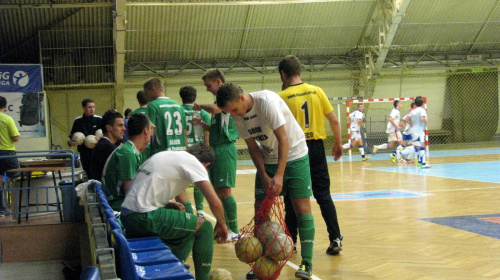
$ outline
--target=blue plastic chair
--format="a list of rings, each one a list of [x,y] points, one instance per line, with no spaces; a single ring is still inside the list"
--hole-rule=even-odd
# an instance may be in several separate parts
[[[83,269],[79,279],[82,280],[100,280],[100,276],[98,268],[94,266],[90,266]]]
[[[158,250],[164,250],[166,249],[170,251],[170,248],[165,244],[163,242],[159,237],[155,236],[150,236],[152,237],[127,238],[128,242],[129,242],[129,246],[132,252],[142,252]],[[111,242],[111,234],[113,230],[117,230],[123,235],[125,235],[121,226],[118,221],[114,216],[110,217],[108,216],[106,223],[108,229],[110,242]],[[108,213],[109,216],[109,211],[105,211]]]
[[[134,259],[127,240],[118,230],[112,230],[112,245],[115,251],[117,262],[117,268],[118,275],[121,279],[126,280],[194,280],[194,278],[180,261],[175,262],[163,263],[148,265],[140,265],[134,262]]]

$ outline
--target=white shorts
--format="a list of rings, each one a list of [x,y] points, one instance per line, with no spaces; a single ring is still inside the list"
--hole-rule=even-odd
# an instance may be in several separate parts
[[[358,139],[362,139],[362,137],[360,131],[351,131],[351,140],[353,141],[357,141]]]
[[[402,135],[400,131],[396,131],[398,132],[394,132],[388,133],[388,140],[389,144],[391,142],[401,141],[402,139]]]
[[[412,141],[413,145],[420,147],[425,146],[425,133],[413,133],[411,134],[412,138]]]

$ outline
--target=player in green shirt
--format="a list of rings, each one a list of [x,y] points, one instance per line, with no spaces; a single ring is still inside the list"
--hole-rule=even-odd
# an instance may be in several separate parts
[[[147,114],[151,121],[156,127],[154,136],[151,143],[151,155],[161,151],[172,150],[185,150],[187,146],[186,126],[186,119],[184,111],[180,104],[166,96],[164,92],[164,88],[162,82],[157,78],[153,78],[144,83],[144,90],[149,101]]]
[[[137,170],[141,163],[141,153],[150,142],[153,127],[147,115],[143,114],[134,114],[129,120],[129,140],[116,149],[109,157],[105,164],[102,178],[103,188],[112,209],[119,212],[126,192]]]
[[[193,109],[198,110],[202,109],[212,114],[211,122],[207,123],[202,121],[201,125],[210,132],[209,137],[210,146],[214,149],[215,155],[215,161],[209,170],[210,179],[219,197],[223,204],[226,217],[226,221],[229,231],[228,240],[230,241],[238,239],[237,205],[230,189],[235,187],[236,176],[237,150],[234,142],[238,139],[238,132],[231,115],[225,113],[214,104],[201,104],[195,103]],[[225,79],[221,71],[217,69],[209,69],[202,77],[204,84],[209,92],[216,96],[218,88],[225,83]]]

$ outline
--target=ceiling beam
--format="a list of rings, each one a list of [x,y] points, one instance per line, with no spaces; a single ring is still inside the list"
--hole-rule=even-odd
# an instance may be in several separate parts
[[[385,30],[386,22],[382,21],[380,22],[379,31],[379,38],[381,39],[380,46],[380,51],[378,55],[377,59],[374,65],[373,74],[376,75],[380,74],[382,68],[391,46],[395,35],[401,22],[404,15],[409,4],[411,0],[395,0],[395,12],[390,20],[391,24],[388,30]]]
[[[280,1],[239,1],[217,2],[129,2],[125,5],[130,6],[240,6],[271,5],[279,5],[296,4],[319,3],[344,2],[376,2],[376,0],[284,0]]]

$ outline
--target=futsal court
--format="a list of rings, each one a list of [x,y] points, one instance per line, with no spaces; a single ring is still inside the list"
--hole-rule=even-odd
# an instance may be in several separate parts
[[[336,205],[341,232],[344,236],[343,249],[338,256],[331,256],[324,253],[329,244],[327,231],[317,204],[312,198],[311,202],[316,228],[313,262],[314,279],[500,279],[500,147],[431,151],[429,161],[433,167],[429,169],[421,169],[413,165],[393,164],[387,153],[375,154],[368,162],[361,162],[359,155],[345,156],[336,163],[329,157],[332,199]],[[239,227],[246,225],[253,216],[253,186],[255,169],[251,161],[240,161],[238,166],[237,187],[234,191],[238,204]],[[229,270],[236,279],[244,279],[250,267],[239,261],[234,252],[234,242],[215,246],[213,268],[223,268]],[[297,252],[283,268],[279,279],[295,279],[294,274],[301,260],[299,243]],[[205,206],[206,218],[214,220]]]

